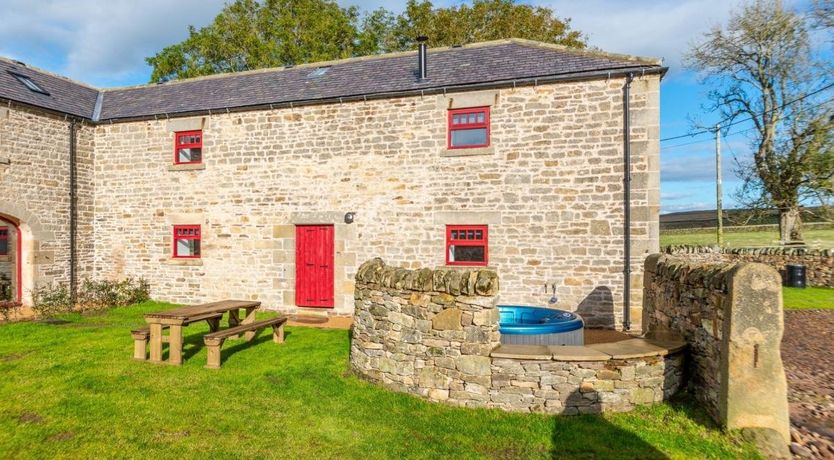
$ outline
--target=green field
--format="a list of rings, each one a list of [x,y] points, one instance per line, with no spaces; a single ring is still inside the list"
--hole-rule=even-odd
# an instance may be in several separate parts
[[[724,232],[724,246],[731,247],[758,247],[778,245],[779,233],[771,231],[748,231],[744,232]],[[684,233],[677,231],[665,232],[661,230],[660,241],[661,246],[689,244],[687,245],[716,245],[716,236],[715,231],[694,230]],[[810,248],[834,248],[834,229],[808,229],[803,232],[805,241]]]
[[[834,289],[830,288],[815,287],[801,288],[793,288],[785,287],[783,290],[783,300],[785,309],[834,309]]]
[[[220,370],[203,369],[207,356],[201,338],[208,326],[196,324],[186,328],[185,362],[181,368],[132,360],[131,328],[144,324],[141,314],[169,306],[152,302],[96,315],[70,315],[68,324],[54,325],[33,322],[0,324],[0,450],[5,458],[201,458],[432,459],[451,458],[516,459],[539,458],[626,459],[759,458],[749,445],[739,442],[735,435],[722,433],[690,399],[641,408],[627,414],[563,417],[452,407],[428,402],[367,383],[348,372],[349,331],[288,327],[285,344],[272,344],[270,334],[263,334],[252,343],[230,342],[223,348],[224,363]]]

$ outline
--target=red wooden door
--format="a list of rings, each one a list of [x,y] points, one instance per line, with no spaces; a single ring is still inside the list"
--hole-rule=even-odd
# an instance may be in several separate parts
[[[296,227],[296,306],[311,307],[334,308],[334,227],[329,225],[305,225]]]

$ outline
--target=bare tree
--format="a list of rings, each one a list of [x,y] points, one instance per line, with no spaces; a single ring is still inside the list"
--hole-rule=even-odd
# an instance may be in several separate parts
[[[781,239],[784,243],[802,240],[800,204],[810,202],[828,203],[834,194],[834,110],[830,99],[834,89],[824,91],[832,75],[825,60],[818,58],[811,46],[808,31],[810,25],[805,17],[784,8],[779,0],[758,0],[745,5],[730,18],[725,28],[715,27],[687,55],[687,65],[700,72],[704,83],[711,86],[709,110],[718,110],[725,120],[724,127],[749,121],[753,125],[748,136],[753,153],[752,161],[738,160],[740,177],[744,184],[739,195],[742,204],[759,209],[778,209]]]

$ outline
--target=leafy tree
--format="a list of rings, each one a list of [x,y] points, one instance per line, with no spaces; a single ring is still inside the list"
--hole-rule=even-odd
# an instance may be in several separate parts
[[[816,200],[826,204],[834,193],[834,106],[815,92],[829,83],[831,75],[827,61],[817,58],[812,49],[808,34],[809,25],[804,17],[783,8],[779,0],[758,0],[745,6],[731,17],[725,29],[717,27],[706,34],[703,42],[693,48],[688,56],[688,65],[702,72],[704,82],[715,88],[709,93],[713,108],[719,110],[728,122],[750,120],[753,125],[750,141],[753,152],[752,162],[739,161],[739,176],[744,181],[740,196],[741,202],[755,208],[777,208],[780,218],[780,235],[783,242],[801,240],[800,204],[808,200]]]
[[[476,0],[470,5],[465,4],[448,8],[437,8],[428,0],[410,0],[404,12],[399,16],[381,8],[363,16],[356,7],[341,8],[334,0],[236,0],[226,6],[210,25],[199,29],[189,26],[189,37],[180,43],[169,46],[146,60],[153,68],[151,80],[155,82],[226,72],[231,72],[413,49],[415,37],[427,34],[431,46],[442,46],[513,37],[556,43],[574,47],[585,47],[584,36],[570,29],[569,20],[556,17],[552,9],[513,3],[515,0]]]
[[[150,80],[155,82],[227,72],[231,72],[348,57],[352,55],[357,34],[356,27],[359,12],[354,8],[343,9],[331,0],[267,0],[262,3],[252,0],[237,0],[226,6],[210,25],[199,29],[189,26],[189,37],[182,42],[167,47],[154,56],[145,60],[154,68]]]
[[[412,49],[414,38],[421,35],[429,37],[429,46],[445,46],[508,38],[522,38],[580,48],[587,46],[581,32],[570,30],[570,20],[556,17],[553,9],[516,3],[512,0],[476,0],[470,5],[462,4],[448,8],[435,8],[429,0],[409,0],[403,14],[398,17],[392,32],[399,40],[399,49]]]

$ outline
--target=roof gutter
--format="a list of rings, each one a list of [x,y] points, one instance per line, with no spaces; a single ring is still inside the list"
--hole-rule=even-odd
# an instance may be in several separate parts
[[[76,115],[28,103],[2,97],[0,97],[0,102],[4,106],[11,108],[15,106],[25,107],[26,108],[36,110],[60,117],[64,120],[74,120],[79,123],[88,123],[92,121],[92,119],[88,117]]]
[[[628,76],[659,75],[663,78],[669,67],[653,66],[636,66],[633,67],[561,74],[554,75],[460,85],[432,86],[412,90],[359,94],[327,98],[299,100],[275,103],[269,103],[231,107],[220,107],[203,110],[153,114],[133,117],[107,118],[94,121],[98,123],[113,123],[206,115],[235,112],[289,108],[301,106],[320,105],[385,99],[399,97],[407,97],[454,93],[468,91],[520,87],[562,82],[620,78]]]

